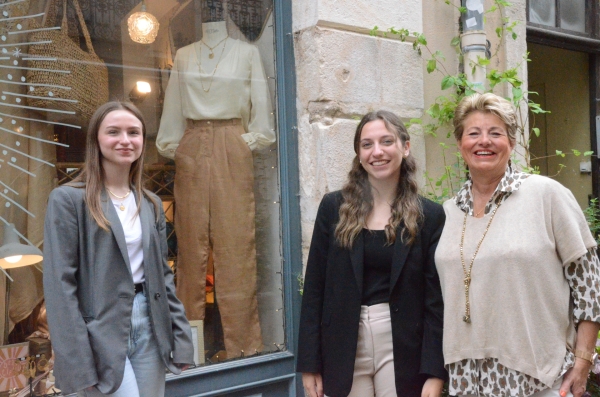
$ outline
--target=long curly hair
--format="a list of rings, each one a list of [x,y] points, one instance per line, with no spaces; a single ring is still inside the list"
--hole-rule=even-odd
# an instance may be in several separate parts
[[[366,225],[366,220],[373,208],[373,202],[372,187],[368,179],[368,174],[361,164],[359,158],[360,142],[362,130],[368,122],[379,120],[383,121],[388,131],[395,133],[405,147],[410,138],[406,128],[402,122],[395,114],[388,111],[380,110],[366,114],[358,124],[354,138],[354,150],[356,155],[352,163],[352,168],[348,175],[348,180],[342,190],[343,202],[339,211],[339,221],[335,230],[335,236],[339,245],[346,248],[351,248],[357,236]],[[409,245],[415,241],[422,218],[422,208],[418,192],[418,186],[416,174],[417,166],[415,158],[410,153],[401,162],[400,175],[396,190],[396,195],[391,205],[392,214],[388,223],[385,228],[385,232],[388,246],[393,244],[397,237],[397,229],[402,225],[400,237],[402,241]]]

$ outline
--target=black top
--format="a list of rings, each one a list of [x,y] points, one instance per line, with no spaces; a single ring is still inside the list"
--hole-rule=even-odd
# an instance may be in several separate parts
[[[373,230],[363,229],[364,241],[364,257],[363,280],[363,293],[361,303],[363,305],[369,306],[390,301],[389,300],[391,271],[394,247],[393,245],[387,245],[385,230]]]

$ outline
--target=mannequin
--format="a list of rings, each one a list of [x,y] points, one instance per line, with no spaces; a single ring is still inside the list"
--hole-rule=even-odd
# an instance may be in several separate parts
[[[191,320],[203,320],[205,313],[206,269],[210,249],[213,255],[215,276],[215,289],[221,315],[227,358],[255,354],[263,349],[256,294],[255,208],[253,186],[254,177],[252,150],[265,148],[275,141],[269,90],[258,50],[255,46],[228,37],[225,20],[202,23],[202,39],[178,50],[165,95],[164,107],[156,142],[159,153],[176,161],[176,172],[174,193],[176,205],[175,224],[178,239],[177,294],[185,306],[187,317]]]

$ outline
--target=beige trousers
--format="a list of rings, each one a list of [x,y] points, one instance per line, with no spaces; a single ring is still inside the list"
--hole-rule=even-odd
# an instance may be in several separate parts
[[[352,387],[349,397],[396,397],[395,376],[394,370],[392,333],[389,304],[384,303],[371,306],[361,306],[358,340]]]
[[[253,188],[254,175],[252,152],[241,136],[245,132],[239,119],[226,120],[188,120],[188,126],[175,153],[176,171],[174,191],[176,208],[175,215],[175,226],[178,242],[177,275],[177,295],[183,303],[189,320],[203,320],[205,315],[206,273],[209,254],[211,248],[214,262],[215,294],[218,302],[228,358],[254,354],[263,348],[258,314],[256,290],[255,207]]]

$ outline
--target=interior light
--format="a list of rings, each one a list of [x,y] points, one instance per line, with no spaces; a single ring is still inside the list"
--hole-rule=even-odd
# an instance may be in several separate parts
[[[159,22],[154,16],[146,11],[146,6],[145,1],[142,1],[141,12],[132,13],[128,20],[128,31],[131,39],[135,42],[145,44],[149,44],[155,41],[159,28]]]

